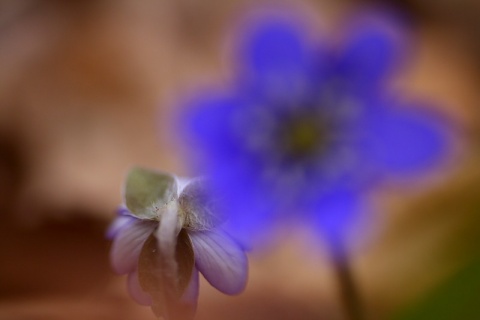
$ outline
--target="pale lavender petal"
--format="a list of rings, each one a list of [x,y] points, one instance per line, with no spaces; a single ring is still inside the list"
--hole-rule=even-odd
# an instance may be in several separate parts
[[[191,180],[179,196],[178,202],[181,211],[184,216],[184,226],[186,229],[198,231],[203,230],[210,230],[218,226],[225,221],[226,215],[222,214],[225,210],[215,192],[212,192],[209,179],[204,178],[196,178]]]
[[[248,275],[248,263],[246,255],[239,244],[234,241],[231,237],[221,230],[205,231],[188,232],[192,241],[195,254],[195,260],[197,268],[204,276],[207,281],[213,286],[224,293],[232,295],[240,293],[245,287]]]
[[[175,176],[176,181],[177,185],[177,192],[179,196],[184,189],[191,181],[192,180],[191,178],[181,177],[177,177]]]
[[[199,293],[199,274],[198,270],[194,267],[192,271],[192,275],[189,284],[185,290],[181,299],[181,302],[185,303],[194,308],[194,310],[196,309]]]
[[[141,305],[148,306],[152,305],[152,300],[151,296],[142,289],[139,282],[137,270],[134,271],[128,274],[127,285],[129,294],[137,303]]]
[[[137,219],[131,216],[125,215],[119,215],[110,225],[107,230],[106,235],[107,239],[111,239],[115,238],[118,233],[122,228],[126,227]]]
[[[125,207],[123,206],[119,206],[117,210],[117,215],[122,216],[126,215],[130,215],[130,216],[132,215],[129,210]]]
[[[157,225],[157,223],[153,221],[146,221],[137,219],[126,227],[120,229],[113,241],[110,256],[111,263],[116,273],[123,274],[132,272],[135,270],[142,247],[145,241],[154,230]]]

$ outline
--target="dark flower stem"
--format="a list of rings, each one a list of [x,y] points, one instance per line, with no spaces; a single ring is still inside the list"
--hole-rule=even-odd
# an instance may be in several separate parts
[[[358,289],[356,285],[347,251],[342,240],[336,237],[330,239],[330,244],[332,251],[333,264],[340,291],[340,297],[348,320],[366,320],[360,297]]]

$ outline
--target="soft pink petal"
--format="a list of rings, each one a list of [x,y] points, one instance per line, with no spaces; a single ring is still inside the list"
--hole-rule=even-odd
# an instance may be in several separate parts
[[[116,273],[123,274],[132,272],[135,270],[142,247],[145,241],[154,230],[157,224],[156,222],[151,221],[135,220],[129,225],[119,230],[113,241],[112,247],[110,253],[110,257],[111,263]]]
[[[152,300],[151,296],[142,289],[139,282],[137,270],[136,270],[131,273],[128,274],[127,285],[130,296],[138,303],[141,305],[148,306],[152,305]]]
[[[239,244],[224,232],[220,230],[214,231],[198,231],[189,233],[194,248],[196,265],[199,270],[210,284],[224,293],[233,295],[241,292],[245,287],[248,275],[248,263],[246,255]]]

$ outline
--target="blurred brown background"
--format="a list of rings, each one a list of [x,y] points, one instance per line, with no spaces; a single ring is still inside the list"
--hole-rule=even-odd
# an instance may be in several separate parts
[[[121,200],[120,188],[126,169],[136,164],[180,173],[185,172],[169,127],[168,115],[172,112],[172,96],[193,84],[222,76],[222,39],[227,34],[229,23],[241,9],[255,1],[189,0],[117,0],[79,1],[1,0],[0,8],[0,319],[154,319],[149,308],[137,306],[127,295],[124,277],[113,275],[108,264],[109,243],[103,234]],[[438,103],[440,109],[457,121],[464,137],[464,152],[449,172],[430,178],[414,189],[401,185],[384,187],[376,199],[382,210],[375,232],[354,256],[354,265],[369,319],[387,319],[423,299],[434,289],[479,256],[480,230],[480,5],[476,0],[410,1],[387,1],[405,11],[414,21],[418,48],[408,69],[398,77],[395,85],[408,96],[427,97]],[[252,256],[249,286],[244,294],[235,298],[224,296],[202,282],[198,319],[343,319],[337,299],[338,292],[329,261],[323,252],[312,252],[301,245],[309,237],[300,231],[283,236],[279,245],[266,252]],[[330,27],[344,15],[368,2],[302,1],[319,12]],[[474,299],[480,301],[480,290]]]

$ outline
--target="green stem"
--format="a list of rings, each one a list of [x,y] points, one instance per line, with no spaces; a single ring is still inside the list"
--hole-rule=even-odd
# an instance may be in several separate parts
[[[364,312],[350,263],[346,249],[343,244],[343,241],[337,238],[330,243],[332,250],[332,255],[334,267],[340,290],[340,294],[344,309],[349,320],[365,320],[365,316]]]

